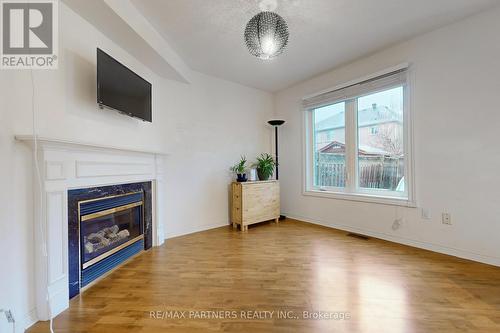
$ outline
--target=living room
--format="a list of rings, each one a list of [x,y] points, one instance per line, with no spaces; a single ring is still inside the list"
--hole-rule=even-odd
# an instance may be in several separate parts
[[[0,234],[3,270],[0,274],[0,332],[451,332],[455,331],[494,332],[500,331],[500,233],[498,187],[499,147],[495,141],[500,117],[494,98],[500,89],[500,0],[379,1],[313,0],[54,0],[24,1],[2,0],[2,32],[0,120],[1,184]]]

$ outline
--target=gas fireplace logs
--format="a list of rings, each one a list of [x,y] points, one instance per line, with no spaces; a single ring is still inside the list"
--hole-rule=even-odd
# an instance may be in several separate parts
[[[128,230],[126,229],[119,231],[119,227],[117,225],[113,225],[113,226],[103,229],[97,232],[84,237],[84,241],[85,253],[89,254],[123,240],[128,238],[130,234]]]

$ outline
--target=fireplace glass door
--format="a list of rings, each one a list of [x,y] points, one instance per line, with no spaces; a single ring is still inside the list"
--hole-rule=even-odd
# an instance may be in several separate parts
[[[122,248],[127,246],[143,237],[142,222],[142,201],[120,206],[86,215],[81,216],[80,223],[80,244],[81,264],[84,269],[114,253]]]

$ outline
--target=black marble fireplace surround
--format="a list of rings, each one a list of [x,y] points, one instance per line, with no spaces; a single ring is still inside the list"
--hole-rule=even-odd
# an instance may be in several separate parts
[[[69,295],[70,299],[80,293],[80,251],[79,218],[78,203],[82,201],[126,194],[136,192],[144,192],[143,200],[144,220],[143,218],[144,238],[144,250],[150,249],[152,245],[152,189],[151,182],[136,183],[116,185],[70,190],[68,192],[68,235]]]

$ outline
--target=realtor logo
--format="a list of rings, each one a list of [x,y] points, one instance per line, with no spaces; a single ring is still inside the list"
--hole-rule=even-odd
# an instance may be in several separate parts
[[[1,16],[2,22],[1,26],[2,30],[1,35],[1,69],[57,69],[57,12],[58,0],[37,0],[25,1],[5,0],[1,2]]]

